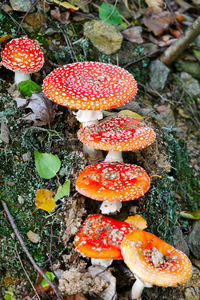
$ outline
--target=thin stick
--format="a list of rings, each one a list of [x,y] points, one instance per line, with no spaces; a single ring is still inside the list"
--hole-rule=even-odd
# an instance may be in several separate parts
[[[30,278],[23,265],[22,261],[18,252],[17,248],[15,246],[15,250],[17,255],[22,268],[25,274],[33,289],[38,299],[40,300],[40,298],[37,292],[37,291],[34,286]]]
[[[153,56],[153,55],[158,53],[164,51],[164,48],[158,48],[160,49],[153,50],[148,53],[145,55],[139,58],[129,62],[130,63],[128,63],[124,65],[123,64],[123,68],[126,68],[133,64],[137,63],[146,58]]]
[[[23,249],[30,261],[34,267],[49,284],[52,288],[57,297],[58,300],[61,300],[59,293],[56,286],[49,280],[45,274],[35,262],[25,245],[23,240],[17,228],[17,227],[14,222],[12,215],[11,215],[5,202],[3,201],[1,201],[4,209],[7,215],[9,221],[16,235],[16,236],[20,243]]]
[[[161,60],[164,64],[169,65],[179,57],[180,55],[189,45],[200,33],[200,17],[198,17],[191,26],[191,27],[188,28],[182,36],[165,51],[161,58]]]

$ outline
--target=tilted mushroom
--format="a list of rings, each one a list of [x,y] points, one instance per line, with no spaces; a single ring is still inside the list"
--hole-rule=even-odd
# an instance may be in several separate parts
[[[22,81],[29,80],[30,78],[30,74],[39,71],[42,67],[44,63],[44,58],[43,53],[41,49],[37,43],[27,38],[18,38],[10,41],[5,47],[2,53],[2,63],[6,68],[11,70],[15,72],[15,83],[19,84],[18,83]]]
[[[104,266],[108,266],[111,264],[113,259],[122,259],[121,251],[120,246],[121,241],[125,235],[136,229],[127,223],[115,219],[109,218],[99,214],[89,215],[86,219],[82,225],[80,230],[76,236],[74,240],[75,247],[77,248],[80,253],[88,257],[92,258],[92,264],[99,264]]]
[[[145,194],[148,190],[150,186],[150,179],[148,175],[143,168],[135,165],[120,163],[122,162],[102,162],[94,164],[88,166],[81,172],[76,181],[76,190],[80,193],[87,197],[97,200],[103,201],[101,208],[101,213],[108,213],[115,212],[120,209],[122,205],[120,201],[127,201],[137,199]]]
[[[121,249],[122,255],[126,264],[136,277],[136,281],[132,288],[131,295],[131,299],[136,299],[140,297],[145,286],[150,287],[153,285],[168,287],[173,287],[185,284],[190,278],[192,274],[192,266],[190,261],[184,253],[176,249],[167,243],[150,233],[136,229],[135,231],[125,236],[121,244]]]
[[[132,151],[145,148],[155,141],[155,133],[152,128],[148,127],[140,121],[131,117],[127,116],[116,116],[118,117],[113,117],[103,120],[100,124],[95,124],[81,128],[78,132],[78,137],[80,141],[88,146],[101,150],[110,151],[106,157],[105,161],[123,161],[122,156],[122,151]]]

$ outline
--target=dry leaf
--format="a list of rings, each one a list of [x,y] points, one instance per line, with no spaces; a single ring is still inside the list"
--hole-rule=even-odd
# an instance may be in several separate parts
[[[144,118],[144,117],[140,115],[135,112],[128,110],[123,110],[119,112],[118,115],[121,116],[127,116],[132,117],[138,120],[143,120]]]
[[[142,31],[142,28],[138,26],[135,26],[131,27],[122,31],[122,36],[123,34],[124,38],[131,42],[139,44],[143,43],[143,40],[141,35]]]
[[[68,11],[61,13],[59,8],[57,6],[55,9],[50,11],[51,16],[55,19],[56,19],[61,22],[61,23],[66,25],[70,23],[69,19],[70,13],[69,11]]]
[[[54,192],[46,189],[39,189],[38,191],[37,189],[36,195],[35,204],[38,209],[42,209],[49,212],[53,212],[56,206],[55,200],[53,198]]]
[[[58,106],[51,101],[42,93],[34,92],[31,97],[27,99],[23,98],[14,98],[17,104],[17,107],[23,109],[30,109],[32,112],[29,113],[20,119],[26,120],[33,121],[36,126],[50,125],[51,121],[55,118],[56,114],[56,107]]]
[[[73,5],[68,2],[64,1],[65,2],[61,2],[57,0],[53,0],[53,1],[55,4],[59,4],[58,5],[70,10],[71,11],[75,11],[79,10],[79,7],[77,7]]]
[[[143,230],[146,228],[147,228],[147,223],[145,219],[141,216],[137,214],[136,215],[128,217],[125,221],[127,223],[131,225],[136,228],[136,229]]]
[[[148,29],[148,30],[153,32],[156,36],[161,35],[164,31],[168,29],[170,25],[174,22],[174,18],[172,14],[169,12],[161,12],[157,13],[154,11],[147,9],[145,15],[143,19],[145,25]]]
[[[39,235],[35,233],[30,230],[27,232],[27,236],[31,242],[36,243],[38,243],[40,240],[40,236]]]
[[[150,7],[154,9],[154,10],[161,11],[162,3],[163,5],[163,0],[145,0],[146,4],[147,2],[148,7]]]

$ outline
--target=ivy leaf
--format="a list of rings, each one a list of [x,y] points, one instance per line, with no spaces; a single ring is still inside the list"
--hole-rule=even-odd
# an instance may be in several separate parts
[[[54,198],[55,202],[56,201],[64,197],[65,196],[69,196],[70,192],[70,182],[68,179],[63,185],[59,185],[57,192]]]
[[[55,155],[47,153],[40,153],[39,151],[35,151],[34,156],[35,154],[35,166],[38,173],[40,177],[47,179],[50,179],[54,177],[59,170],[61,166],[61,162],[57,155]]]
[[[36,195],[35,204],[38,209],[40,209],[44,210],[48,212],[53,212],[56,206],[56,204],[54,198],[53,199],[54,192],[50,190],[44,189],[39,189],[38,191],[37,189]]]
[[[185,218],[188,219],[200,220],[200,210],[196,210],[198,211],[192,212],[184,211],[180,212],[180,215]]]
[[[13,293],[14,292],[6,291],[5,294],[4,299],[7,300],[16,300],[16,298]]]
[[[123,21],[118,11],[114,5],[107,3],[102,3],[99,7],[98,9],[99,13],[99,18],[104,21],[105,21],[110,24],[114,25],[118,25],[122,23]]]
[[[195,49],[193,49],[194,54],[198,57],[200,58],[200,51]]]
[[[38,91],[38,92],[42,91],[41,87],[33,81],[31,80],[27,80],[25,81],[21,81],[18,85],[19,89],[21,93],[24,97],[27,96],[31,97],[32,96],[32,92],[34,92]]]
[[[52,280],[56,277],[55,276],[52,272],[46,272],[45,274],[50,281],[54,281]],[[41,282],[41,284],[43,288],[48,287],[49,287],[49,283],[45,280],[47,279],[43,279]]]

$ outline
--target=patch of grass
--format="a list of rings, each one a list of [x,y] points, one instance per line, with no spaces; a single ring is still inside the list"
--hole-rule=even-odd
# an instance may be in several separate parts
[[[151,188],[145,203],[145,211],[144,216],[147,220],[149,225],[149,231],[157,235],[161,238],[168,242],[173,243],[173,231],[179,220],[179,214],[181,210],[189,210],[193,211],[197,209],[200,195],[198,187],[198,181],[195,177],[192,169],[189,165],[189,159],[185,142],[181,140],[177,140],[170,131],[164,131],[164,137],[168,144],[168,153],[172,168],[170,175],[164,174],[162,178]],[[185,227],[188,224],[184,224]]]

